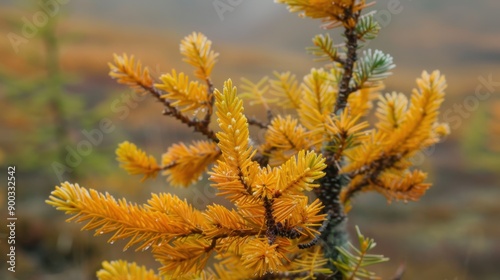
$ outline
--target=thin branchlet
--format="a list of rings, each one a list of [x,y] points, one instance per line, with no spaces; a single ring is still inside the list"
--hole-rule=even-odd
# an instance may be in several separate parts
[[[266,236],[270,245],[274,243],[277,237],[277,229],[275,219],[273,213],[274,209],[273,211],[272,205],[273,203],[273,199],[268,199],[267,196],[264,200],[265,216],[266,232]]]
[[[314,239],[307,243],[299,244],[298,247],[300,249],[306,249],[316,245],[321,238],[322,235],[325,231],[330,221],[332,214],[333,216],[333,211],[328,211],[326,219],[323,222],[321,226],[318,230],[319,233]]]
[[[358,175],[364,174],[364,178],[357,184],[346,191],[344,199],[346,201],[350,200],[355,194],[363,190],[367,186],[371,184],[369,183],[379,184],[378,177],[383,171],[392,167],[399,161],[400,161],[403,155],[397,154],[398,155],[386,156],[382,156],[377,160],[373,162],[369,165],[363,167],[357,171],[347,175],[352,178]]]
[[[248,124],[251,125],[255,126],[261,129],[267,129],[268,125],[269,127],[270,122],[264,123],[263,121],[256,119],[258,118],[253,117],[249,117],[248,120]]]
[[[204,120],[200,121],[194,118],[192,119],[188,117],[183,114],[174,106],[170,102],[161,96],[164,96],[164,92],[160,90],[153,86],[150,86],[139,83],[139,87],[140,86],[147,92],[154,96],[158,101],[164,105],[163,115],[172,116],[188,126],[189,127],[193,127],[196,132],[199,132],[206,136],[209,139],[217,143],[218,139],[215,134],[216,133],[209,128],[209,119],[210,117],[208,113],[211,113],[211,109],[207,112],[208,120]],[[209,101],[211,102],[209,108],[212,108],[213,101]],[[213,97],[210,98],[213,99]]]

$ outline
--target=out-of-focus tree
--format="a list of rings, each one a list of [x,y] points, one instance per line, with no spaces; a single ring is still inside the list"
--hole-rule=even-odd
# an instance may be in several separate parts
[[[3,120],[0,124],[0,129],[4,133],[0,136],[1,152],[0,161],[11,164],[22,164],[20,171],[29,173],[30,178],[42,178],[45,183],[39,186],[38,190],[47,189],[60,180],[60,174],[64,174],[63,178],[70,179],[81,178],[80,169],[69,166],[68,159],[78,143],[85,137],[81,132],[85,129],[91,130],[107,112],[92,109],[101,107],[110,100],[103,100],[94,105],[89,105],[88,99],[71,89],[79,82],[77,76],[65,72],[61,69],[60,52],[61,45],[67,39],[58,35],[58,23],[61,16],[57,15],[48,20],[46,24],[37,30],[37,36],[30,39],[28,43],[39,46],[36,52],[31,51],[24,53],[22,49],[18,54],[18,62],[30,65],[34,70],[32,75],[15,74],[7,69],[0,69],[0,90],[5,93],[0,96],[0,108]],[[90,168],[97,175],[101,175],[110,170],[109,157],[105,156],[102,147],[97,146],[92,149],[97,151],[80,162],[81,167]],[[53,163],[59,163],[59,171]]]

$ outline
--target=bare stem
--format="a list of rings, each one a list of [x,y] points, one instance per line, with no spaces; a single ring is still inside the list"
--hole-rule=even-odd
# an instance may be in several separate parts
[[[348,22],[352,20],[357,23],[360,13],[360,11],[353,13],[352,11],[352,7],[345,9],[345,17],[344,21],[345,30],[344,34],[346,38],[347,56],[343,64],[344,72],[341,80],[339,86],[339,91],[337,100],[334,112],[338,114],[340,110],[341,111],[347,106],[347,102],[349,94],[355,90],[349,86],[352,78],[354,65],[357,59],[358,37],[356,31],[356,26],[349,25]]]
[[[187,116],[183,114],[174,106],[172,106],[170,102],[161,96],[165,94],[155,87],[141,84],[139,85],[146,91],[152,94],[158,101],[162,103],[165,107],[163,114],[166,115],[172,116],[188,126],[189,127],[193,127],[195,131],[201,133],[214,142],[218,143],[218,139],[213,131],[209,127],[209,122],[210,117],[208,117],[208,122],[206,119],[201,121],[196,119],[192,119]],[[210,101],[210,109],[213,105],[213,101],[214,100]],[[211,112],[207,112],[207,114],[211,115]]]

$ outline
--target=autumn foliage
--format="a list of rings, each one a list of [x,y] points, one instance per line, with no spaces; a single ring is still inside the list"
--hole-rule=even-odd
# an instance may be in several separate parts
[[[194,209],[188,202],[168,193],[153,194],[146,204],[140,205],[67,182],[56,187],[47,203],[72,216],[67,221],[85,222],[83,229],[111,235],[109,243],[122,239],[129,240],[124,249],[149,250],[162,265],[158,273],[136,264],[123,261],[103,262],[103,268],[97,274],[100,279],[239,279],[352,279],[375,277],[364,266],[387,260],[381,256],[366,254],[376,244],[358,231],[359,249],[345,238],[346,217],[356,194],[375,190],[389,200],[417,201],[432,184],[425,181],[427,173],[412,168],[410,158],[417,152],[437,143],[448,131],[447,125],[438,122],[439,108],[443,101],[446,84],[443,76],[437,71],[423,73],[410,97],[397,92],[382,94],[383,81],[394,67],[392,57],[377,50],[357,51],[364,41],[374,39],[380,28],[373,18],[373,13],[360,14],[368,5],[363,1],[277,0],[303,16],[322,19],[326,28],[340,27],[344,29],[345,45],[335,45],[329,35],[316,35],[310,52],[328,65],[312,70],[300,81],[291,72],[275,73],[273,78],[265,77],[256,84],[243,78],[240,92],[229,78],[220,88],[213,85],[210,77],[218,57],[209,39],[201,33],[193,33],[182,40],[180,50],[185,62],[195,67],[194,80],[184,73],[174,70],[155,79],[132,55],[116,55],[110,67],[111,77],[135,90],[136,94],[149,94],[161,103],[164,115],[173,117],[205,136],[206,140],[173,144],[161,157],[161,163],[127,140],[117,147],[117,160],[130,175],[142,175],[142,181],[163,174],[170,186],[190,187],[206,174],[219,195],[224,197],[233,205],[229,208],[218,204],[207,205],[205,209]],[[251,105],[264,106],[266,121],[246,117],[242,98],[248,99]],[[263,143],[255,143],[249,133],[250,124],[265,130]],[[286,108],[289,115],[275,114],[273,108]],[[210,124],[214,117],[218,126],[215,131]],[[215,261],[213,266],[206,265],[212,257]]]

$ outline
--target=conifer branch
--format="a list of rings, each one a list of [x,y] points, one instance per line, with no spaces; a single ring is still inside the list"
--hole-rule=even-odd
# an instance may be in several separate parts
[[[373,239],[367,238],[362,235],[358,227],[356,227],[359,245],[359,249],[357,248],[349,242],[347,247],[336,247],[340,254],[340,258],[334,261],[335,266],[337,267],[338,271],[343,277],[343,279],[352,280],[363,278],[366,279],[381,279],[375,276],[375,273],[366,270],[365,267],[390,260],[381,255],[368,254],[368,251],[372,250],[376,245]]]
[[[67,221],[86,222],[83,230],[95,230],[96,234],[114,233],[109,242],[127,238],[125,249],[136,245],[138,250],[152,249],[153,256],[161,263],[160,276],[143,267],[121,261],[104,264],[97,276],[103,280],[128,277],[151,280],[168,279],[301,279],[354,279],[375,277],[363,267],[386,260],[381,256],[367,254],[376,244],[357,230],[360,249],[349,244],[345,227],[351,199],[357,192],[375,190],[389,200],[418,200],[430,186],[425,180],[427,175],[419,170],[410,171],[411,163],[408,159],[417,151],[434,144],[448,131],[446,125],[436,122],[447,84],[439,72],[423,73],[409,103],[403,94],[393,94],[379,100],[376,115],[378,121],[373,130],[367,130],[367,123],[359,120],[371,108],[372,94],[383,88],[382,81],[394,66],[391,57],[379,51],[366,51],[359,60],[357,51],[360,41],[372,40],[381,28],[373,19],[373,12],[361,17],[361,11],[370,5],[363,0],[275,0],[288,5],[289,10],[324,22],[323,28],[343,27],[346,43],[335,46],[329,36],[316,36],[313,52],[322,59],[334,62],[331,70],[312,69],[300,85],[290,72],[275,73],[276,80],[263,79],[255,84],[245,79],[243,87],[252,103],[263,104],[267,114],[267,123],[244,115],[243,103],[229,78],[221,91],[215,89],[210,77],[218,55],[211,48],[211,41],[201,33],[193,33],[183,39],[180,48],[185,61],[195,67],[195,75],[200,81],[190,81],[187,75],[175,71],[161,76],[159,84],[154,84],[148,70],[132,57],[116,56],[109,75],[140,93],[150,94],[164,105],[164,112],[206,136],[208,141],[173,144],[163,156],[161,164],[131,143],[123,142],[117,150],[118,160],[130,174],[143,174],[144,178],[155,177],[161,170],[172,185],[188,186],[197,180],[213,164],[209,175],[214,187],[234,205],[229,208],[216,204],[208,205],[203,213],[185,201],[166,193],[154,194],[143,206],[117,199],[109,194],[86,189],[66,182],[56,188],[46,202],[71,216]],[[258,148],[252,143],[249,133],[249,124],[265,129],[265,139]],[[294,108],[298,117],[274,115],[269,106],[273,101],[283,108]],[[208,127],[215,112],[220,131],[216,134]],[[214,264],[214,271],[206,267],[212,254],[218,262]],[[314,191],[317,197],[313,202],[309,202],[308,191]],[[346,53],[338,54],[339,47],[344,47]],[[275,97],[264,96],[270,91]]]
[[[382,94],[379,98],[377,109],[375,114],[378,120],[376,127],[381,131],[388,134],[399,128],[405,120],[408,104],[408,100],[404,94],[400,93],[392,92],[392,94],[387,93],[384,97]]]
[[[255,235],[259,233],[259,229],[256,229],[248,225],[246,221],[243,216],[234,210],[231,211],[224,207],[220,205],[215,204],[207,207],[207,211],[205,211],[203,215],[205,216],[208,221],[208,226],[204,229],[204,233],[206,236],[215,240],[230,237],[246,237]]]
[[[180,51],[184,58],[183,60],[196,68],[195,72],[195,76],[202,80],[206,81],[210,79],[210,75],[219,55],[219,54],[211,49],[212,42],[203,34],[199,32],[195,32],[185,37],[181,42],[180,47]]]
[[[102,263],[102,268],[97,273],[97,278],[100,280],[133,279],[154,280],[164,280],[165,278],[158,275],[154,273],[153,269],[148,269],[144,266],[140,266],[135,263],[128,263],[123,260],[119,260],[115,261],[110,261],[112,262],[104,261]]]
[[[144,175],[141,181],[144,181],[149,178],[155,178],[157,174],[162,168],[158,166],[154,157],[150,156],[148,157],[145,152],[137,148],[135,144],[126,141],[121,143],[116,151],[117,156],[117,160],[121,163],[120,167],[124,168],[129,174],[133,175],[140,174]]]
[[[341,199],[343,203],[348,201],[358,192],[362,191],[365,187],[369,186],[371,182],[377,182],[380,174],[385,170],[392,168],[404,155],[397,154],[392,156],[386,156],[382,155],[379,159],[373,162],[369,166],[365,166],[355,172],[348,174],[351,179],[359,175],[364,175],[363,179],[356,183],[351,185],[342,192]]]
[[[278,104],[284,108],[292,108],[299,109],[300,105],[301,93],[295,75],[291,74],[291,72],[285,72],[281,73],[277,72],[274,72],[274,76],[276,77],[276,80],[270,80],[271,89],[271,93],[279,98]]]
[[[265,123],[258,121],[254,118],[251,120],[249,120],[249,124],[255,125],[261,128],[266,128],[269,124],[273,118],[273,113],[269,105],[271,103],[276,103],[278,100],[278,98],[268,98],[264,96],[269,90],[269,85],[265,85],[268,81],[268,76],[262,78],[258,83],[254,83],[247,79],[242,78],[243,85],[241,87],[244,91],[240,96],[241,98],[245,98],[250,100],[250,105],[252,106],[258,104],[262,104],[266,111],[267,119],[267,123]]]
[[[214,186],[221,190],[220,195],[228,195],[228,198],[235,200],[246,197],[251,199],[253,194],[251,181],[257,172],[258,164],[251,160],[256,152],[249,143],[249,138],[248,121],[243,112],[242,100],[237,97],[237,88],[232,86],[232,81],[228,80],[224,84],[223,92],[216,90],[215,93],[218,122],[221,129],[217,134],[219,141],[218,145],[222,153],[223,160],[219,161],[211,174],[211,180],[215,182]]]
[[[404,170],[410,166],[404,160],[419,150],[435,143],[440,139],[432,135],[432,129],[436,123],[437,119],[439,106],[443,100],[446,84],[445,80],[437,70],[431,74],[424,72],[421,78],[417,80],[418,88],[414,90],[409,108],[403,113],[398,113],[402,108],[397,109],[398,124],[401,120],[401,126],[394,128],[383,125],[383,129],[377,133],[368,141],[353,150],[352,163],[346,166],[343,171],[349,174],[353,181],[342,193],[342,201],[347,203],[355,193],[371,185],[377,185],[380,176],[384,171],[389,169]],[[406,107],[406,99],[394,95],[391,97],[387,96],[386,104],[382,104],[382,113],[390,114],[394,112],[391,102],[398,102],[402,106]],[[383,130],[389,129],[390,136]],[[387,118],[378,117],[383,121]],[[381,147],[380,143],[385,143]]]
[[[295,156],[291,158],[283,164],[280,170],[280,179],[278,188],[282,194],[298,194],[304,191],[309,191],[319,187],[320,185],[312,182],[321,178],[326,174],[322,171],[327,167],[325,164],[325,160],[322,156],[312,152],[306,152],[302,150]]]
[[[197,236],[192,236],[185,238],[180,238],[173,241],[172,244],[165,244],[161,246],[157,246],[153,248],[153,254],[156,260],[162,264],[159,270],[161,274],[169,274],[174,279],[179,279],[180,277],[185,275],[190,276],[194,276],[202,271],[211,255],[213,251],[211,245],[213,241]]]
[[[368,115],[370,111],[373,107],[372,101],[378,96],[383,88],[384,87],[382,83],[379,83],[379,85],[375,87],[368,87],[359,89],[349,95],[348,101],[349,107],[349,113],[353,116],[358,116],[363,117]]]
[[[222,154],[219,148],[214,142],[200,141],[196,141],[189,145],[182,143],[172,145],[162,157],[162,164],[163,162],[165,172],[163,174],[168,176],[168,181],[175,186],[184,186],[186,187],[199,180],[208,167],[215,162]]]
[[[291,157],[295,155],[302,150],[309,150],[313,145],[310,140],[307,130],[301,124],[300,126],[298,119],[288,115],[286,117],[278,116],[274,118],[265,133],[265,142],[261,145],[260,149],[263,155],[272,156],[271,166],[276,166],[286,161]]]
[[[193,127],[195,132],[200,132],[208,138],[216,143],[220,140],[216,137],[215,132],[210,129],[203,121],[199,121],[195,119],[192,119],[186,116],[181,113],[174,107],[172,107],[168,101],[164,102],[166,108],[164,110],[162,114],[168,116],[172,116],[188,126],[189,127]]]
[[[304,78],[304,82],[301,84],[302,92],[301,106],[298,110],[299,117],[302,125],[310,131],[310,137],[315,139],[313,140],[321,143],[324,139],[325,123],[326,120],[332,112],[337,94],[337,89],[335,89],[330,81],[332,77],[331,74],[323,69],[312,69]]]
[[[356,32],[359,40],[361,41],[372,40],[376,38],[381,28],[379,24],[375,19],[374,21],[374,15],[377,11],[373,11],[361,16],[356,26]]]
[[[266,197],[264,199],[265,216],[266,230],[266,236],[268,240],[269,245],[272,245],[275,241],[277,236],[277,232],[276,223],[273,214],[273,210],[272,206],[273,202],[272,198],[271,200]]]
[[[315,61],[327,61],[336,62],[342,65],[345,65],[345,60],[341,58],[339,54],[338,55],[338,50],[336,46],[334,46],[333,41],[328,33],[325,35],[316,35],[313,39],[314,47],[306,48],[310,53],[318,57]]]
[[[333,158],[337,164],[344,155],[345,151],[355,146],[359,145],[363,138],[363,133],[362,131],[368,127],[368,122],[358,122],[361,117],[361,115],[354,116],[344,109],[339,115],[335,115],[331,118],[327,119],[327,124],[326,126],[328,131],[332,136],[327,148],[328,152],[333,152]]]
[[[163,242],[167,242],[173,238],[202,233],[196,226],[188,226],[188,224],[178,223],[175,217],[158,211],[152,211],[145,207],[129,203],[124,199],[117,201],[108,193],[103,194],[91,189],[89,190],[81,187],[77,184],[74,185],[66,182],[51,193],[50,199],[45,202],[73,216],[66,221],[87,222],[83,229],[88,230],[95,230],[96,235],[114,232],[114,235],[107,241],[111,243],[119,239],[129,239],[129,241],[125,246],[125,250],[134,245],[138,245],[137,250],[145,250],[156,244]]]
[[[155,86],[147,68],[143,70],[140,61],[135,65],[133,56],[129,57],[125,54],[119,56],[115,54],[114,59],[115,64],[109,64],[110,70],[111,68],[109,75],[118,80],[118,82],[129,86],[137,92],[145,92],[149,93],[165,106],[164,107],[163,115],[167,115],[172,116],[188,126],[189,127],[193,127],[195,131],[201,133],[214,142],[219,142],[213,131],[208,127],[208,123],[194,119],[191,119],[185,115],[175,106],[171,102],[164,98],[165,93],[156,87]]]
[[[308,243],[298,244],[298,248],[301,249],[306,249],[311,247],[315,245],[320,241],[322,236],[331,220],[331,219],[333,215],[334,214],[332,210],[327,211],[327,215],[321,226],[318,230],[319,233],[309,242]]]
[[[355,69],[354,73],[354,78],[355,86],[351,88],[353,92],[362,88],[371,87],[375,87],[380,84],[383,79],[385,79],[392,74],[390,70],[394,68],[393,60],[392,56],[385,54],[378,50],[373,51],[369,49],[363,52],[363,56],[358,62]]]

